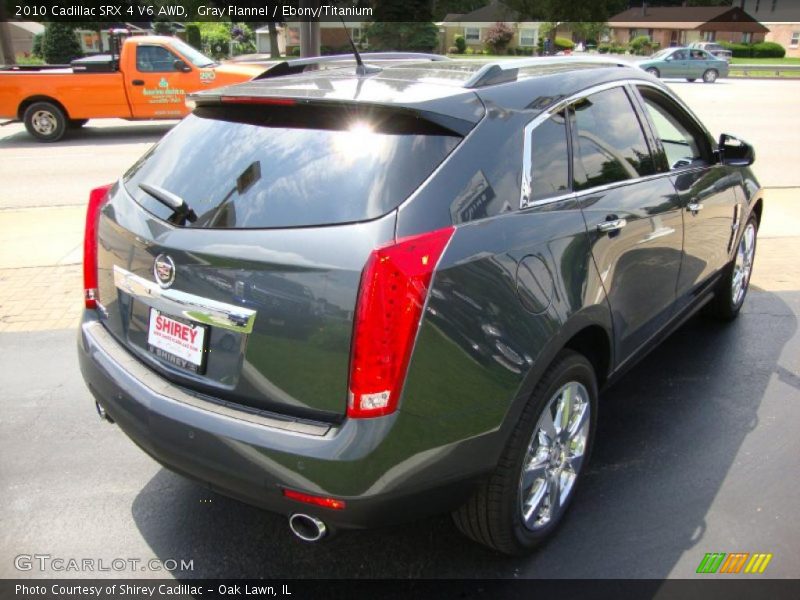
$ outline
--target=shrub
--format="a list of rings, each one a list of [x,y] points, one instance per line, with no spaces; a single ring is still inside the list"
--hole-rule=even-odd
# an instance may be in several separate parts
[[[167,18],[156,18],[152,23],[154,35],[172,36],[173,32],[173,27],[171,23],[165,20]]]
[[[447,54],[459,54],[459,51],[457,47],[455,46],[449,46],[447,50]]]
[[[735,43],[731,43],[722,41],[718,42],[722,47],[732,52],[733,57],[740,58],[752,58],[752,46],[747,44]]]
[[[500,54],[504,53],[506,48],[513,37],[513,30],[507,25],[501,22],[497,22],[487,30],[485,41],[486,46],[493,54]]]
[[[569,39],[561,37],[556,37],[554,42],[555,50],[558,51],[570,50],[574,49],[575,45],[573,41]]]
[[[300,47],[298,46],[294,47],[287,51],[288,56],[299,57],[300,55]]]
[[[608,43],[602,43],[597,46],[598,53],[602,54],[606,54],[611,52],[613,47],[612,44]]]
[[[534,48],[531,46],[523,46],[521,47],[517,47],[515,50],[516,55],[523,56],[532,56],[534,53]]]
[[[464,37],[460,35],[458,35],[454,38],[454,42],[457,50],[455,51],[459,54],[464,54],[466,49],[466,41]]]
[[[75,29],[70,24],[54,22],[47,25],[45,38],[42,44],[42,53],[47,63],[54,64],[66,64],[83,55],[80,43],[76,34]]]
[[[773,42],[761,42],[753,45],[752,48],[753,58],[784,58],[786,51],[780,44]]]
[[[202,40],[199,27],[195,24],[191,23],[186,25],[186,38],[188,43],[196,49],[201,50],[202,48]]]
[[[649,37],[644,35],[642,36],[638,36],[629,41],[628,46],[631,52],[636,55],[648,55],[652,54],[652,43]]]

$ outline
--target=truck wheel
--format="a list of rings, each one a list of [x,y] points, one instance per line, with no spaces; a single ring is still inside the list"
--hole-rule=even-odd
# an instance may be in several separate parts
[[[60,140],[66,131],[67,127],[67,119],[62,109],[50,102],[35,102],[28,107],[25,111],[23,119],[28,132],[39,141],[44,142],[54,142]]]
[[[68,119],[68,127],[71,129],[78,129],[84,126],[88,121],[88,119]]]
[[[563,350],[554,360],[537,385],[514,430],[494,472],[470,500],[453,514],[455,525],[467,536],[480,543],[507,554],[518,555],[530,552],[554,531],[562,519],[588,462],[594,435],[597,411],[597,384],[593,367],[585,357],[571,350]]]

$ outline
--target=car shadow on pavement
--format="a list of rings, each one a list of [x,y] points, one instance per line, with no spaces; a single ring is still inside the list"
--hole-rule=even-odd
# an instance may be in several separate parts
[[[90,146],[99,146],[126,143],[153,143],[159,140],[178,122],[176,121],[129,125],[95,125],[89,124],[83,128],[67,132],[62,139],[51,144],[39,142],[26,132],[22,131],[0,138],[0,149],[16,149],[40,147],[44,146],[64,148]],[[0,128],[0,136],[4,133]]]
[[[797,305],[798,292],[771,293],[752,288],[742,317],[730,324],[696,316],[663,343],[601,397],[596,446],[587,475],[564,524],[547,545],[529,557],[509,559],[462,538],[447,516],[383,530],[345,532],[323,543],[309,545],[296,540],[289,532],[286,519],[218,495],[163,469],[150,480],[133,501],[132,516],[143,537],[158,558],[193,560],[193,570],[174,573],[176,577],[368,578],[478,578],[561,577],[578,578],[691,576],[692,572],[672,572],[684,552],[696,553],[698,562],[709,549],[703,545],[707,515],[746,438],[759,424],[758,412],[772,377],[798,378],[778,365],[784,346],[796,335],[797,319],[787,302]]]

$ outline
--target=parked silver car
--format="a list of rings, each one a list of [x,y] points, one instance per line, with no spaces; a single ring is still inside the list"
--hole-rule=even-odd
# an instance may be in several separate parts
[[[731,51],[725,48],[719,44],[714,42],[694,42],[687,47],[692,48],[696,48],[704,50],[709,53],[718,58],[730,62],[733,55]]]

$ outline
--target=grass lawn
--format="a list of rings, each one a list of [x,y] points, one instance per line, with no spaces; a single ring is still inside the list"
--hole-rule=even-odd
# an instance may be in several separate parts
[[[800,57],[769,58],[734,58],[731,59],[731,64],[747,64],[792,65],[800,65]]]

